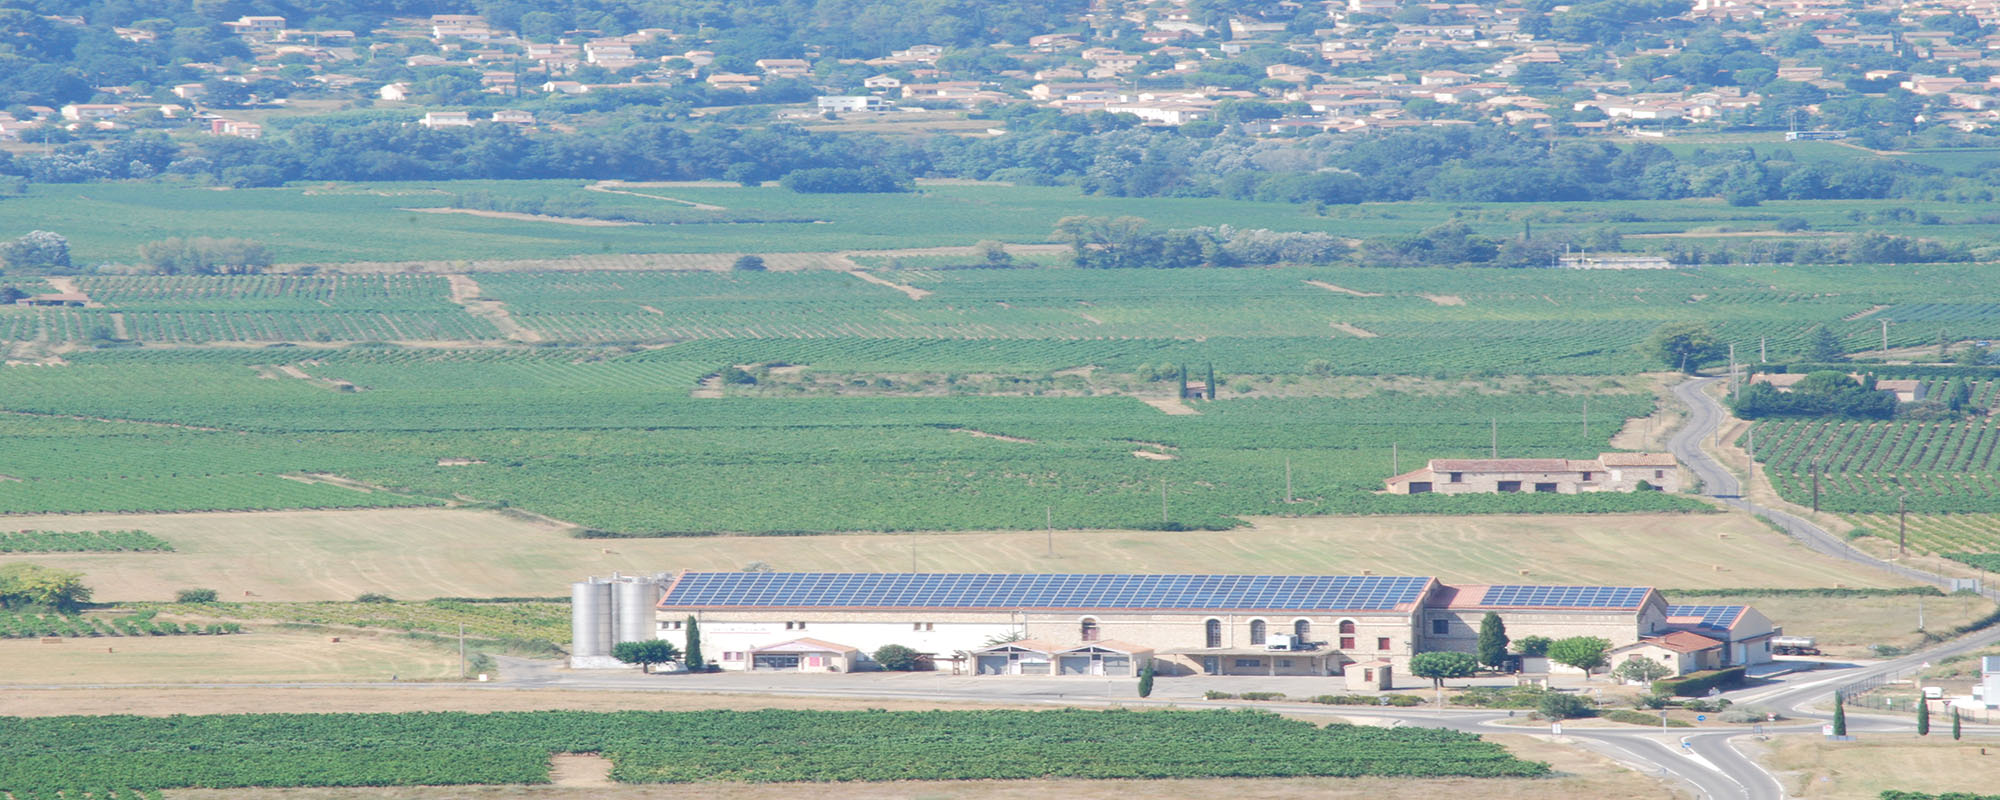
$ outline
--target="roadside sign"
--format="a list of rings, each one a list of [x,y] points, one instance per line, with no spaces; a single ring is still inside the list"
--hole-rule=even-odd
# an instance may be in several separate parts
[[[1562,726],[1560,722],[1556,722],[1551,724],[1551,731],[1552,735],[1562,735]]]
[[[1830,737],[1834,735],[1834,726],[1830,724],[1826,724],[1822,726],[1822,735]]]
[[[1706,715],[1697,715],[1695,719],[1699,722],[1707,721],[1705,720],[1707,719]]]

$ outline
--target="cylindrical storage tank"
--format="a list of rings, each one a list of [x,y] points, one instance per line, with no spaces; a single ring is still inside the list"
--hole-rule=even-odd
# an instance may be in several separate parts
[[[611,652],[612,634],[613,585],[592,579],[572,584],[572,640],[571,655],[575,657],[594,656],[609,656]]]
[[[628,642],[655,640],[656,620],[655,605],[660,598],[657,585],[652,579],[633,577],[614,584],[615,589],[614,608],[615,642]]]

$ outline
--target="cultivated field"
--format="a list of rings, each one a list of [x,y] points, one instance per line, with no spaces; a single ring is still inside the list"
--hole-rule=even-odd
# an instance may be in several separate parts
[[[1057,531],[1054,558],[1047,555],[1049,537],[1040,531],[596,540],[569,539],[555,526],[469,510],[405,510],[25,518],[21,524],[144,528],[174,544],[177,552],[0,556],[84,572],[102,601],[160,601],[191,585],[218,589],[225,601],[349,600],[370,591],[403,598],[561,595],[568,583],[589,574],[648,573],[681,569],[733,570],[760,561],[782,571],[898,571],[910,568],[912,553],[924,571],[1183,572],[1430,575],[1453,581],[1618,584],[1676,588],[1902,586],[1892,578],[1810,553],[1742,515],[1498,515],[1455,518],[1424,516],[1295,519],[1259,518],[1251,528],[1217,532]]]
[[[253,633],[218,636],[134,637],[65,640],[60,644],[42,644],[35,640],[0,640],[0,684],[20,684],[326,682],[457,679],[457,655],[441,647],[386,635],[342,634],[338,643],[326,635],[263,628]],[[11,700],[0,703],[0,714],[16,714]]]
[[[1814,636],[1820,648],[1830,656],[1841,658],[1875,658],[1879,655],[1870,649],[1871,645],[1886,645],[1910,651],[1934,641],[1918,629],[1920,605],[1925,629],[1939,636],[1996,612],[1992,602],[1976,596],[1956,595],[1941,597],[1889,596],[1867,597],[1781,597],[1750,595],[1687,597],[1674,601],[1693,604],[1752,605],[1791,635]]]
[[[1982,747],[1991,748],[1990,739],[1955,742],[1934,727],[1932,736],[1922,740],[1908,734],[1867,736],[1854,743],[1830,743],[1811,736],[1778,737],[1762,745],[1764,763],[1785,773],[1783,782],[1787,797],[1831,800],[1874,800],[1886,789],[1943,794],[1949,792],[1987,793],[2000,784],[2000,758],[1982,753]]]

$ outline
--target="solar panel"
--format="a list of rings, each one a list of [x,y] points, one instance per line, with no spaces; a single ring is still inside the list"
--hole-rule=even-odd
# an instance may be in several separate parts
[[[661,605],[673,607],[758,607],[1188,609],[1295,610],[1387,610],[1420,600],[1429,578],[1380,576],[1246,576],[1210,575],[898,573],[788,573],[688,572],[675,581]]]
[[[1726,629],[1741,614],[1745,607],[1738,605],[1671,605],[1668,610],[1668,617],[1700,617],[1699,626],[1720,629]]]
[[[1633,608],[1642,603],[1649,589],[1644,587],[1556,586],[1529,585],[1496,585],[1488,588],[1480,604],[1486,606],[1593,608]]]

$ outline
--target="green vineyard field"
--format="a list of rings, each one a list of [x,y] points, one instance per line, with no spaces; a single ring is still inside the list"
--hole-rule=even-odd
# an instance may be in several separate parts
[[[169,552],[174,549],[170,543],[145,531],[133,530],[72,532],[24,530],[16,532],[0,531],[0,553],[127,552]]]
[[[123,789],[508,784],[549,783],[549,757],[555,753],[602,753],[614,762],[612,778],[627,783],[792,782],[1062,778],[1164,778],[1305,776],[1532,777],[1548,774],[1548,765],[1520,760],[1474,735],[1435,729],[1316,725],[1258,712],[1001,711],[863,712],[766,710],[751,712],[575,712],[228,715],[212,716],[0,718],[0,789],[17,793],[109,786]]]

